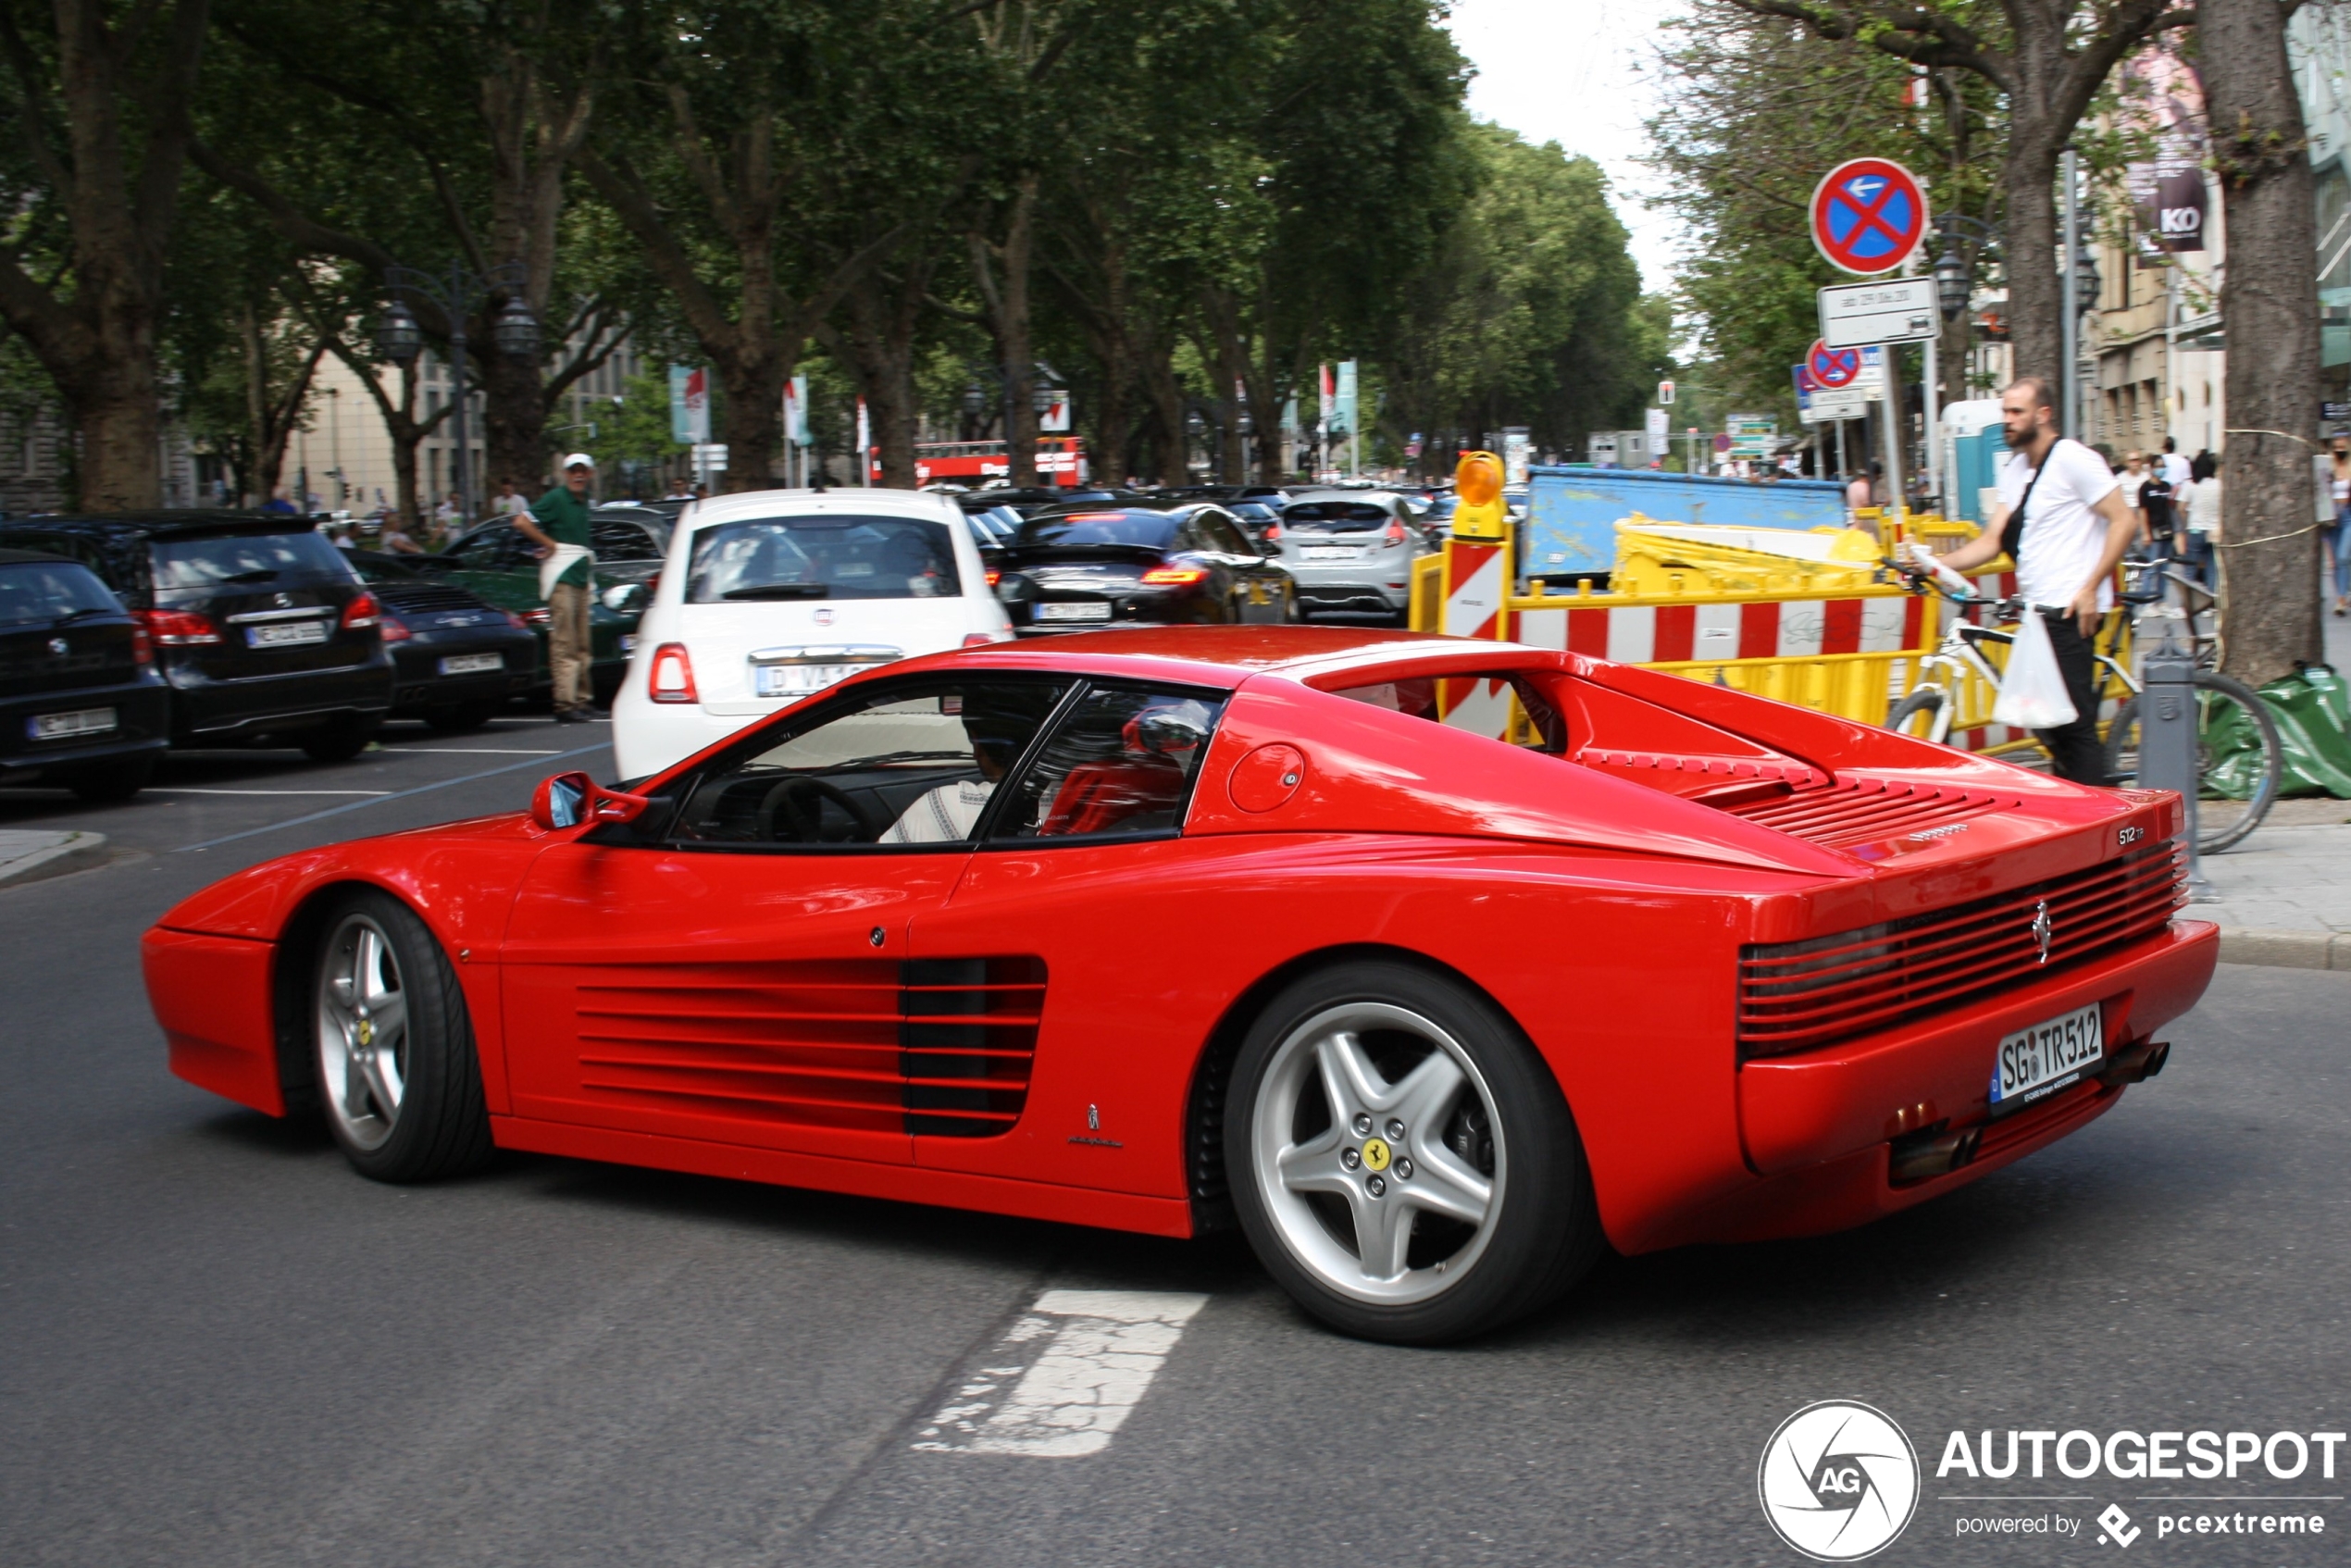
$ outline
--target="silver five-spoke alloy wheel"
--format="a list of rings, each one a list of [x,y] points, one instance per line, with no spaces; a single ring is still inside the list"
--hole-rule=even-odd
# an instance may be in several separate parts
[[[1364,1001],[1333,1006],[1299,1024],[1272,1052],[1250,1127],[1258,1195],[1283,1244],[1296,1260],[1333,1290],[1365,1304],[1405,1305],[1437,1297],[1464,1277],[1491,1239],[1509,1168],[1494,1095],[1466,1049],[1427,1016],[1385,1002]]]
[[[407,1081],[409,1036],[407,1008],[398,960],[384,928],[368,914],[355,913],[344,916],[325,942],[317,993],[316,1039],[324,1100],[342,1137],[357,1150],[371,1151],[380,1148],[395,1130]]]

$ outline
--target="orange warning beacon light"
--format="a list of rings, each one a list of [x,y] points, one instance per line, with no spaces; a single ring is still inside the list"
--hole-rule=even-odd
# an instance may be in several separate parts
[[[1489,452],[1478,451],[1462,454],[1456,467],[1455,485],[1458,503],[1451,518],[1450,530],[1454,538],[1498,539],[1504,537],[1507,514],[1501,495],[1504,470],[1500,458]]]

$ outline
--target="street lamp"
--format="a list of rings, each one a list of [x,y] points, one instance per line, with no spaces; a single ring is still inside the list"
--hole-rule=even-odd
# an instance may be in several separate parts
[[[453,475],[465,516],[472,516],[475,500],[469,463],[467,322],[472,314],[504,293],[507,302],[491,323],[491,340],[499,351],[514,358],[535,357],[540,348],[540,324],[523,297],[529,274],[521,262],[513,260],[478,275],[454,262],[444,276],[398,265],[386,268],[385,281],[392,297],[379,328],[378,344],[386,356],[404,366],[413,360],[422,343],[423,330],[402,296],[415,295],[436,308],[446,327],[454,403],[455,437]]]
[[[2085,243],[2077,250],[2074,266],[2075,291],[2077,303],[2082,313],[2086,316],[2097,310],[2102,282],[2101,275],[2093,248]]]
[[[1933,267],[1940,314],[1946,322],[1956,321],[1966,309],[1972,294],[1972,270],[1959,252],[1956,234],[1946,233],[1944,248]]]

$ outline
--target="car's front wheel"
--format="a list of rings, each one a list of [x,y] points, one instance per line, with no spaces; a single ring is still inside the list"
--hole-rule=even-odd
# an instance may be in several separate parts
[[[453,967],[429,927],[413,911],[387,894],[371,890],[351,893],[329,910],[312,988],[312,1032],[319,1096],[333,1135],[356,1170],[375,1179],[404,1183],[456,1175],[485,1163],[491,1151],[486,1106],[466,1002]]]
[[[1277,1281],[1309,1312],[1344,1332],[1398,1343],[1441,1343],[1492,1329],[1546,1306],[1581,1276],[1603,1245],[1576,1128],[1556,1082],[1522,1033],[1486,999],[1452,978],[1399,963],[1353,962],[1316,972],[1289,986],[1256,1020],[1237,1058],[1224,1145],[1239,1217],[1256,1252]]]

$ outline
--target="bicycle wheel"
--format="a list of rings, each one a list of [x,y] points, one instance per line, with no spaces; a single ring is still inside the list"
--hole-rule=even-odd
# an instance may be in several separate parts
[[[2199,852],[2215,853],[2239,843],[2258,827],[2277,797],[2283,768],[2283,750],[2273,719],[2252,689],[2220,672],[2198,669],[2192,676],[2197,707],[2198,791],[2196,840]],[[2119,708],[2108,737],[2108,771],[2119,783],[2135,783],[2139,770],[2139,698],[2133,697]]]
[[[1940,688],[1922,687],[1906,695],[1891,712],[1885,723],[1885,728],[1920,740],[1934,740],[1935,725],[1947,695]]]

